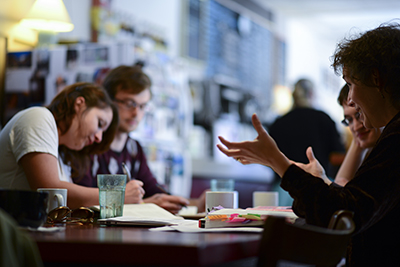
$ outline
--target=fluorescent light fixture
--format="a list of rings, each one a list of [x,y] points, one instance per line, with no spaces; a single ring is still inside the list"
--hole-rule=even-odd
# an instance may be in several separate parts
[[[29,12],[21,21],[21,25],[28,28],[34,29],[39,31],[58,32],[68,32],[73,30],[74,26],[71,22],[70,18],[64,4],[62,0],[36,0]]]

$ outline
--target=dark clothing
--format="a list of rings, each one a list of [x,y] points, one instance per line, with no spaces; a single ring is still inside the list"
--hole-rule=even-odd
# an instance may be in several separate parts
[[[294,199],[293,208],[297,215],[305,218],[308,223],[327,227],[331,215],[337,210],[346,209],[354,212],[354,220],[356,224],[356,232],[352,238],[348,253],[347,266],[399,266],[400,260],[400,174],[400,112],[391,121],[384,129],[376,145],[357,171],[354,178],[343,187],[333,184],[329,187],[322,180],[303,171],[295,165],[291,165],[284,175],[281,184],[282,188],[288,191]]]
[[[334,121],[324,112],[310,108],[294,108],[294,109],[276,120],[269,128],[269,133],[275,141],[282,152],[291,160],[303,163],[309,163],[306,154],[306,149],[311,146],[315,156],[321,164],[329,177],[334,177],[337,172],[330,168],[329,157],[331,153],[335,152],[344,153],[345,149],[338,132]],[[284,206],[291,206],[293,201],[286,191],[283,191],[280,187],[280,178],[277,174],[272,186],[272,191],[279,191],[279,205]]]
[[[285,115],[277,119],[269,128],[269,133],[275,141],[280,149],[288,158],[297,162],[308,163],[308,160],[306,154],[306,149],[311,145],[315,156],[327,172],[329,171],[329,157],[332,152],[346,152],[342,142],[334,121],[324,112],[310,108],[296,108]]]
[[[74,183],[90,187],[97,187],[97,174],[123,174],[122,163],[125,163],[131,174],[131,177],[142,181],[145,192],[144,199],[158,193],[164,193],[158,186],[157,180],[156,180],[148,166],[146,157],[139,142],[128,137],[126,144],[121,152],[117,152],[109,150],[103,154],[95,156],[91,158],[91,167],[89,172],[81,179],[74,181]]]

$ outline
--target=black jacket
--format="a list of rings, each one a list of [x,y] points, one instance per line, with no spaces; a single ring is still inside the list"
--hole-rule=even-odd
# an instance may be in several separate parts
[[[333,183],[329,186],[320,179],[309,174],[294,165],[290,166],[283,177],[281,187],[289,192],[294,199],[293,208],[297,215],[305,218],[308,223],[326,227],[334,211],[341,209],[354,210],[354,218],[356,225],[356,231],[352,238],[347,257],[347,266],[399,266],[400,262],[400,129],[400,112],[391,120],[382,133],[376,145],[361,166],[352,180],[343,187],[337,185]]]

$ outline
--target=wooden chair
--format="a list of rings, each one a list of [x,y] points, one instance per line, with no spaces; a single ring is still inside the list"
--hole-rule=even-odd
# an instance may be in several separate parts
[[[344,257],[349,240],[355,228],[352,218],[354,213],[342,210],[336,212],[332,217],[330,222],[328,228],[324,228],[306,224],[299,225],[286,222],[284,217],[269,216],[265,223],[261,241],[257,266],[262,267],[289,266],[299,266],[299,263],[315,266],[336,266]]]

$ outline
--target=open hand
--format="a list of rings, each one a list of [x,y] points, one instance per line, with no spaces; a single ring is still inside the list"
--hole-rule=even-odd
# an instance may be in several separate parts
[[[253,114],[252,121],[254,127],[258,134],[257,138],[252,141],[234,142],[230,142],[219,135],[219,138],[224,147],[220,144],[217,144],[218,149],[227,156],[235,159],[245,165],[255,163],[271,167],[276,173],[282,177],[284,173],[290,165],[290,161],[286,157],[278,148],[274,140],[269,135],[262,125],[256,114]]]
[[[321,164],[319,162],[315,157],[313,152],[312,147],[308,147],[306,151],[306,154],[309,161],[309,163],[307,164],[291,161],[294,164],[301,168],[305,171],[313,175],[322,179],[328,184],[332,183],[331,182],[326,175],[325,171]]]

